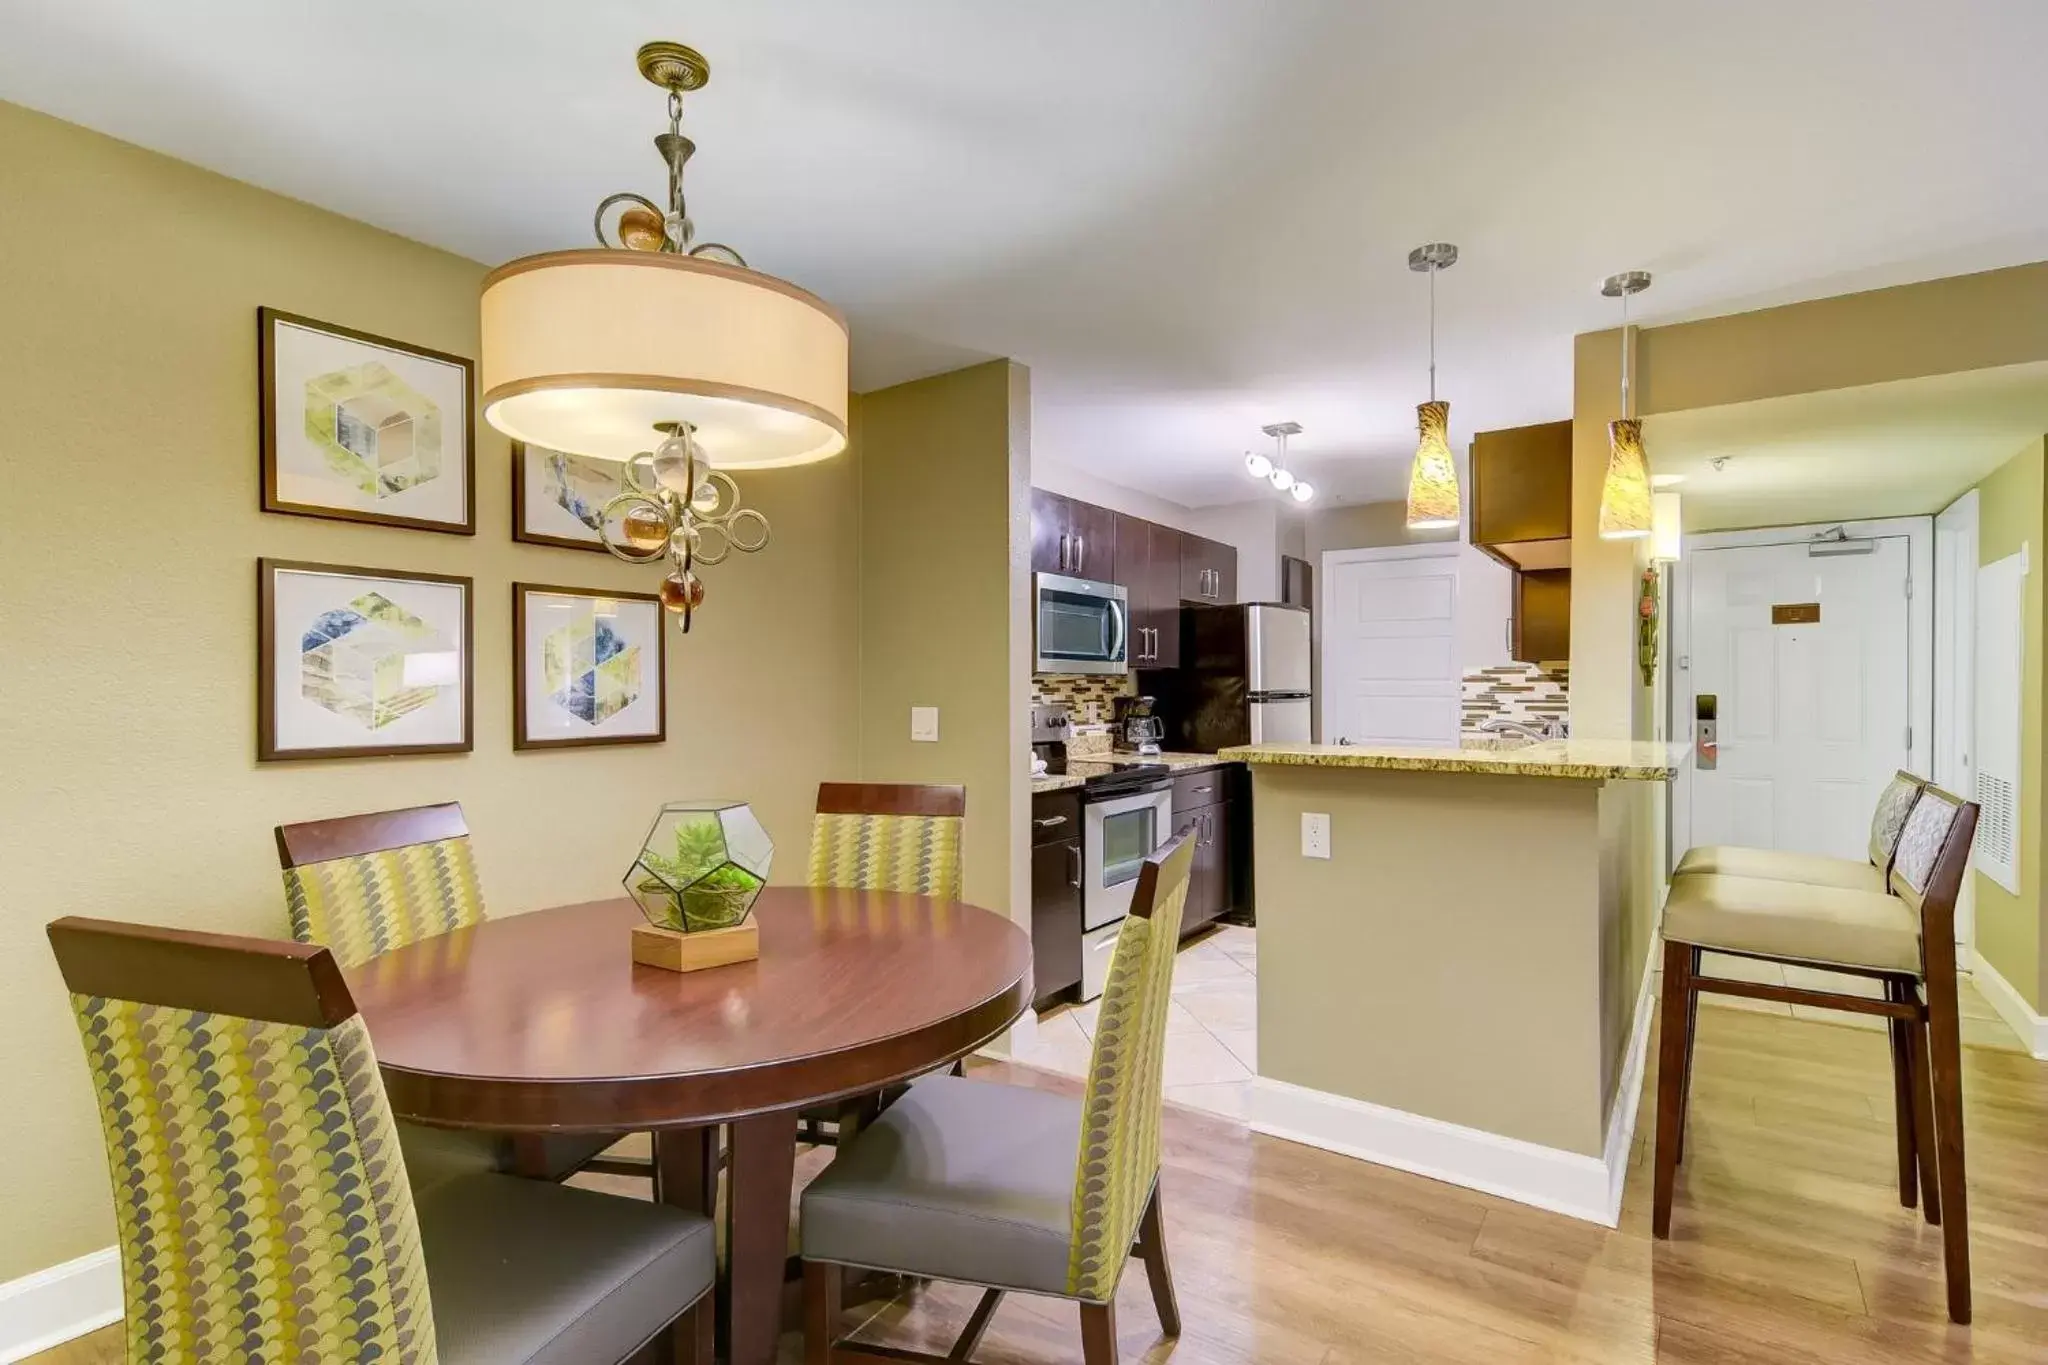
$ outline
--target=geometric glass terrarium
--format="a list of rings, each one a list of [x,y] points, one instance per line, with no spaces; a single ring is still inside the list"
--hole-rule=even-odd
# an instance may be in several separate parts
[[[747,803],[721,800],[696,800],[663,805],[623,883],[649,922],[657,928],[686,933],[733,928],[743,923],[769,877],[774,844]]]

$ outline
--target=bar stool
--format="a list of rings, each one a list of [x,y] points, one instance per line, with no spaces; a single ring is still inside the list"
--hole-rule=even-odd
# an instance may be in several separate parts
[[[1978,805],[1927,785],[1910,804],[1889,868],[1888,893],[1681,869],[1666,904],[1653,1235],[1668,1239],[1677,1168],[1682,1159],[1697,996],[1707,991],[1882,1016],[1892,1023],[1902,1205],[1911,1207],[1916,1183],[1927,1221],[1942,1225],[1949,1314],[1959,1324],[1970,1322],[1971,1308],[1954,915],[1979,813]],[[1823,969],[1878,980],[1884,985],[1884,999],[1701,975],[1704,951]]]

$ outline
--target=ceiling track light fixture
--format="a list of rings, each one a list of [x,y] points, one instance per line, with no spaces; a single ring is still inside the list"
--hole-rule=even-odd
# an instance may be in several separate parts
[[[1312,485],[1295,477],[1286,467],[1287,438],[1303,431],[1299,423],[1289,421],[1265,425],[1260,429],[1276,441],[1276,454],[1271,458],[1256,452],[1246,452],[1244,459],[1246,471],[1253,478],[1268,482],[1278,491],[1290,494],[1294,501],[1305,503],[1313,499],[1314,489]]]
[[[1436,399],[1436,328],[1435,275],[1458,262],[1458,247],[1448,243],[1431,243],[1415,248],[1408,256],[1409,269],[1429,276],[1429,401],[1417,407],[1419,440],[1411,465],[1407,497],[1406,526],[1411,529],[1457,528],[1461,520],[1461,499],[1455,464],[1448,442],[1448,402]]]
[[[696,147],[681,128],[683,96],[708,84],[708,61],[681,43],[658,41],[642,45],[635,60],[641,76],[667,93],[668,127],[653,139],[667,174],[664,201],[626,191],[604,197],[594,214],[598,247],[544,253],[509,262],[486,276],[481,301],[481,382],[485,420],[515,440],[539,448],[623,462],[622,491],[605,504],[598,528],[607,550],[641,565],[673,562],[659,595],[685,632],[705,593],[695,569],[766,546],[770,527],[761,512],[741,506],[731,470],[803,464],[837,455],[846,446],[848,341],[845,319],[827,303],[794,284],[754,271],[733,247],[697,240],[682,188],[685,168]]]
[[[1655,521],[1647,459],[1641,440],[1641,422],[1634,417],[1631,381],[1633,338],[1628,317],[1628,299],[1650,287],[1652,276],[1638,269],[1609,276],[1601,286],[1602,296],[1621,299],[1621,417],[1610,424],[1610,457],[1602,488],[1597,533],[1604,539],[1638,539],[1651,536]]]

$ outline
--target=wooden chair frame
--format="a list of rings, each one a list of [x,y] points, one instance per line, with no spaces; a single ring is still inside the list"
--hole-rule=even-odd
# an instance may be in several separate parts
[[[1953,915],[1974,836],[1980,807],[1928,786],[1923,792],[1956,802],[1957,808],[1920,900],[1922,971],[1918,974],[1851,967],[1666,941],[1664,953],[1652,1233],[1661,1240],[1669,1237],[1677,1170],[1683,1159],[1699,994],[1709,992],[1883,1017],[1888,1021],[1893,1063],[1900,1203],[1910,1209],[1918,1201],[1929,1224],[1942,1226],[1948,1307],[1951,1320],[1966,1325],[1972,1316],[1961,1078],[1960,1023]],[[1883,999],[1702,975],[1701,958],[1707,951],[1787,965],[1808,966],[1879,981],[1885,989]]]
[[[803,1260],[805,1336],[805,1365],[874,1365],[878,1362],[913,1362],[922,1365],[954,1365],[971,1360],[1007,1290],[988,1285],[964,1328],[945,1356],[841,1338],[837,1334],[848,1267],[829,1261]],[[1165,1337],[1178,1338],[1183,1330],[1164,1235],[1161,1199],[1156,1173],[1130,1253],[1145,1264],[1149,1286]],[[1104,1303],[1078,1300],[1084,1365],[1117,1365],[1118,1353],[1114,1298]],[[1181,833],[1148,856],[1140,871],[1129,915],[1149,920],[1156,906],[1162,865],[1182,849],[1189,836]]]

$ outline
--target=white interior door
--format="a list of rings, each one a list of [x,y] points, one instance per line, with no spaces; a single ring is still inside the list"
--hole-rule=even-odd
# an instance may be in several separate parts
[[[1812,556],[1805,541],[1698,549],[1689,555],[1691,688],[1695,701],[1713,696],[1718,716],[1719,756],[1714,770],[1696,768],[1690,812],[1690,844],[1743,844],[1860,859],[1866,855],[1871,812],[1886,781],[1911,761],[1910,563],[1906,536],[1884,536],[1865,554]]]
[[[1326,559],[1323,622],[1323,736],[1330,743],[1442,746],[1459,743],[1462,671],[1459,632],[1459,562],[1456,545],[1445,553],[1402,558]]]
[[[1936,784],[1967,799],[1976,799],[1975,741],[1976,589],[1978,574],[1978,494],[1973,490],[1941,513],[1935,520],[1935,573],[1932,779]],[[1954,929],[1966,963],[1974,931],[1974,877],[1965,876],[1957,902]]]

